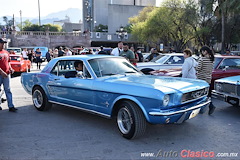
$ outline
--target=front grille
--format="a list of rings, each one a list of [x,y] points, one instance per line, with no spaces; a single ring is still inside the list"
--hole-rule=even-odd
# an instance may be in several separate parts
[[[215,88],[217,91],[226,93],[230,94],[237,95],[237,85],[236,84],[222,83],[218,83],[220,82],[216,83]]]
[[[208,89],[210,88],[205,88],[203,89],[202,89],[186,93],[183,94],[182,99],[182,103],[197,99],[207,95],[208,93]]]

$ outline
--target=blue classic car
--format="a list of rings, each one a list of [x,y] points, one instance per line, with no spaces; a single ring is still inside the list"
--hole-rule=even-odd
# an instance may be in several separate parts
[[[33,103],[37,110],[41,111],[50,109],[51,104],[59,104],[83,110],[109,118],[116,118],[116,124],[123,137],[130,139],[143,135],[147,122],[153,124],[181,123],[196,116],[200,110],[209,105],[209,100],[207,97],[209,85],[205,81],[168,77],[160,77],[149,75],[145,75],[137,69],[123,57],[119,57],[103,55],[78,55],[80,56],[59,57],[51,60],[40,73],[23,73],[21,76],[21,82],[26,92],[32,95]],[[81,78],[77,75],[72,78],[64,77],[75,71],[74,65],[77,60],[83,62],[83,70],[80,72]]]
[[[212,97],[215,98],[225,101],[233,105],[238,106],[239,106],[240,98],[240,76],[231,76],[233,77],[229,77],[216,80],[214,84],[214,90],[212,92]]]

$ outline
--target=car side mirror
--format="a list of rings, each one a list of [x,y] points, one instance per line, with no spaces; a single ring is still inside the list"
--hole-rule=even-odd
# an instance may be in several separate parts
[[[225,71],[230,67],[228,66],[226,66],[221,70]]]
[[[167,64],[171,64],[173,63],[169,61],[168,63],[167,61]]]

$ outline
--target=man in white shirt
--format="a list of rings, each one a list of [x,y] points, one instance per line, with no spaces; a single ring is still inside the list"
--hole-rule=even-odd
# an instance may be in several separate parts
[[[113,49],[111,53],[111,55],[118,56],[119,56],[120,52],[123,51],[123,42],[121,41],[118,42],[118,47]]]
[[[67,48],[65,50],[65,55],[68,56],[72,56],[72,52]]]
[[[22,55],[24,59],[28,59],[28,53],[27,48],[24,48],[23,52],[22,50]]]

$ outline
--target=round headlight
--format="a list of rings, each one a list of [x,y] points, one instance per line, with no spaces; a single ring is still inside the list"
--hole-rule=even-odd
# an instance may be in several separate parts
[[[170,100],[170,96],[169,95],[165,95],[163,99],[163,105],[164,107],[168,105]]]
[[[216,89],[217,91],[221,91],[222,89],[222,85],[220,83],[216,83]]]

